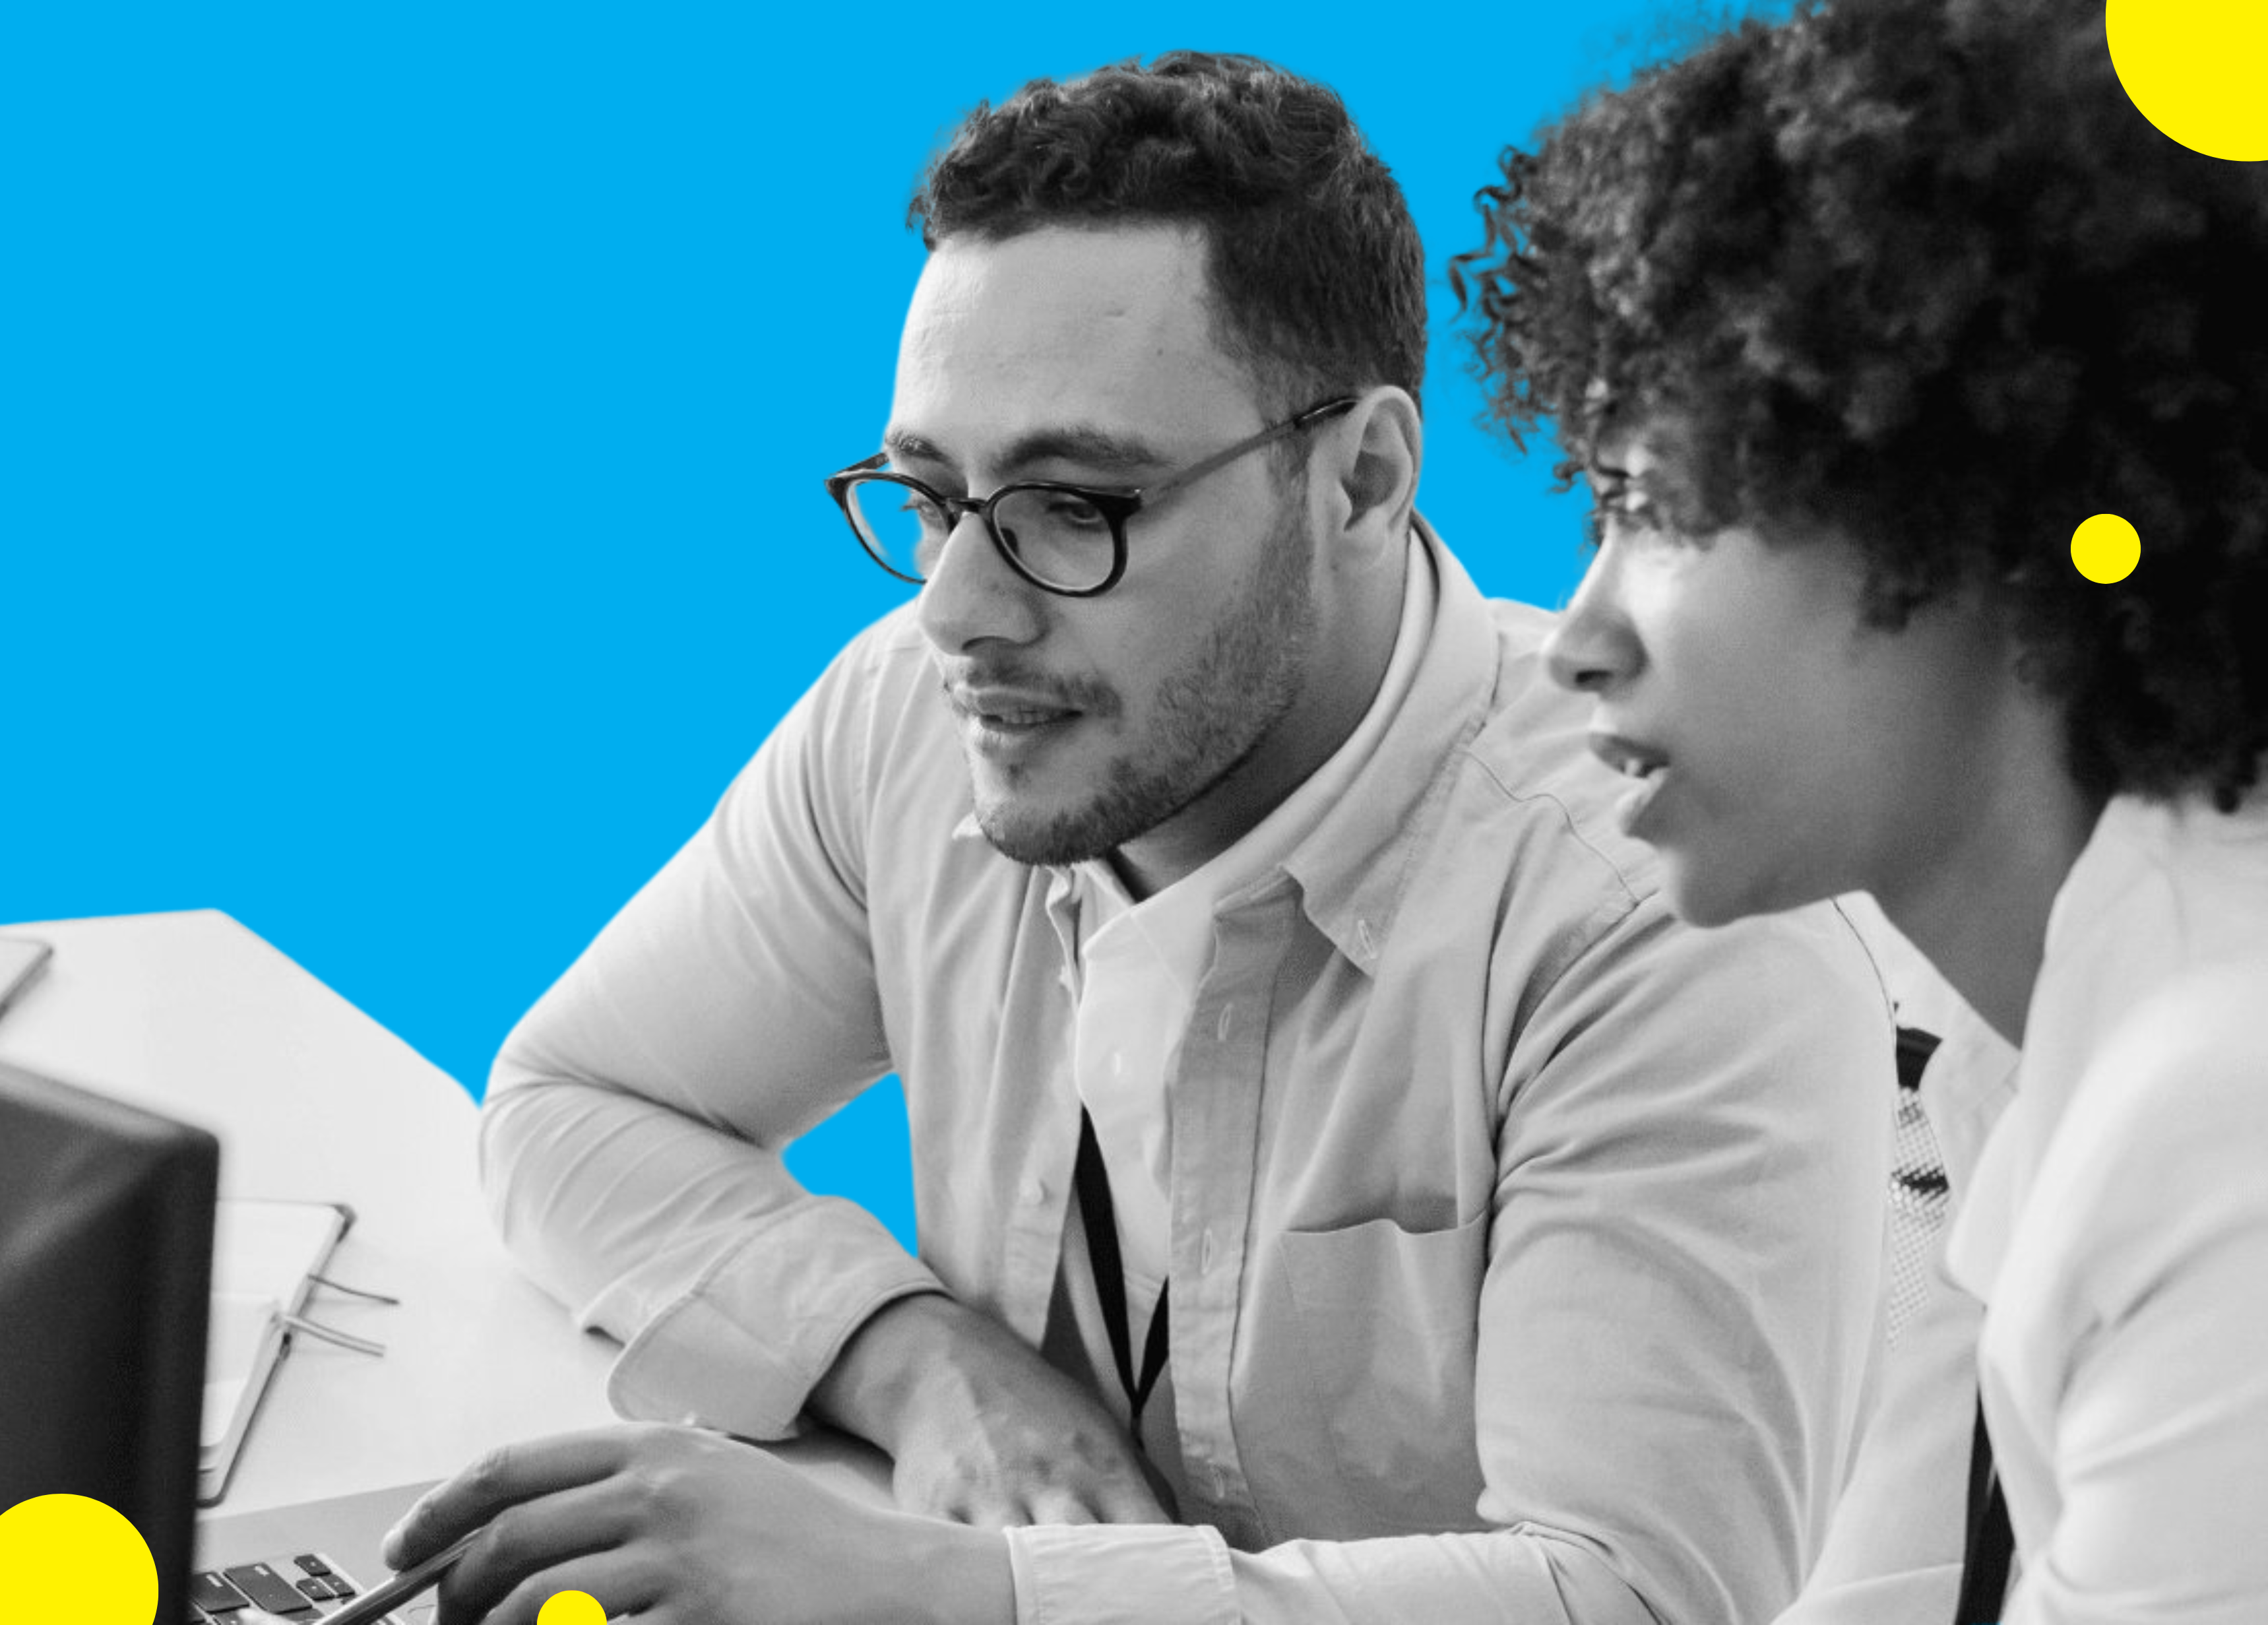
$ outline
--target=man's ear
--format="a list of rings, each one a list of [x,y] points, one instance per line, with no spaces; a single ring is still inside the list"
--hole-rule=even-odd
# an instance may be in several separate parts
[[[1423,425],[1418,407],[1408,393],[1395,386],[1377,386],[1363,393],[1332,439],[1339,453],[1332,461],[1331,511],[1335,524],[1374,546],[1401,543],[1410,521],[1423,455]]]

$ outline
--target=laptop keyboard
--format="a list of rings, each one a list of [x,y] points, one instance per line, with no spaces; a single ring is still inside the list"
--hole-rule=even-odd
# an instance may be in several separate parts
[[[291,1620],[294,1625],[308,1625],[334,1612],[360,1594],[361,1588],[346,1573],[319,1553],[307,1553],[194,1574],[189,1585],[187,1625],[232,1625],[241,1609],[256,1608]],[[386,1617],[391,1625],[423,1625],[432,1612],[430,1597],[423,1605],[414,1605]]]

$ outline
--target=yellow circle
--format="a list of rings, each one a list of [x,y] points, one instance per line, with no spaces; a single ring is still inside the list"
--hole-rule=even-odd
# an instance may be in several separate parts
[[[2071,543],[2072,561],[2082,575],[2096,583],[2110,584],[2123,580],[2136,568],[2140,558],[2140,539],[2135,527],[2118,514],[2105,513],[2089,516],[2074,529]]]
[[[2135,106],[2154,126],[2177,143],[2213,158],[2242,161],[2268,159],[2268,7],[2257,0],[2108,0],[2105,18],[2107,44],[2116,73]]]
[[[0,1512],[0,1625],[33,1625],[33,1621],[69,1620],[78,1625],[152,1625],[158,1610],[158,1582],[155,1562],[142,1534],[126,1517],[96,1498],[61,1493],[32,1497]]]
[[[602,1606],[586,1592],[565,1590],[555,1593],[541,1606],[537,1625],[606,1625],[607,1614]]]

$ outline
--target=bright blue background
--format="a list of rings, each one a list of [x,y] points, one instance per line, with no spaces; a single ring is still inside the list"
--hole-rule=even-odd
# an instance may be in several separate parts
[[[819,480],[873,447],[886,413],[898,324],[923,256],[903,209],[927,153],[964,111],[1022,82],[1180,44],[1258,53],[1336,85],[1404,185],[1428,246],[1436,297],[1424,506],[1489,591],[1556,604],[1579,575],[1580,500],[1550,493],[1550,452],[1520,462],[1474,425],[1479,396],[1449,336],[1441,262],[1477,238],[1469,201],[1501,145],[1684,31],[1701,9],[1650,0],[1509,0],[1490,8],[1191,4],[1091,6],[475,4],[123,5],[78,1],[11,8],[0,38],[0,541],[7,681],[0,787],[0,920],[219,906],[258,931],[477,1092],[501,1035],[609,915],[696,825],[732,774],[835,649],[902,591],[861,558]],[[797,1148],[806,1180],[865,1200],[910,1239],[902,1105],[880,1089]]]

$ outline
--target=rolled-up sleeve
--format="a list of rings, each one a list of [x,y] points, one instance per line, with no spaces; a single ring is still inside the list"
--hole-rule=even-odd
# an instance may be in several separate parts
[[[889,622],[851,645],[776,730],[692,840],[632,899],[512,1031],[495,1067],[482,1120],[482,1183],[508,1249],[532,1277],[571,1308],[578,1323],[627,1341],[609,1384],[615,1408],[630,1416],[696,1419],[755,1437],[784,1437],[850,1332],[885,1303],[938,1284],[881,1225],[856,1204],[806,1193],[785,1170],[783,1148],[890,1069],[866,924],[863,875],[872,654]]]

